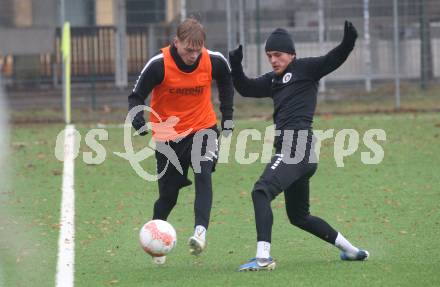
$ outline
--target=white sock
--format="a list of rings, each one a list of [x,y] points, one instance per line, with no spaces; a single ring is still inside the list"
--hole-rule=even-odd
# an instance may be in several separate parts
[[[335,246],[341,250],[341,251],[346,252],[350,257],[350,255],[355,256],[359,250],[358,248],[354,246],[340,233],[339,232],[335,241]]]
[[[205,227],[201,225],[198,225],[195,227],[194,236],[200,238],[205,241],[206,239],[206,229]]]
[[[269,258],[270,256],[270,251],[271,243],[263,241],[258,241],[257,243],[257,247],[256,258]]]

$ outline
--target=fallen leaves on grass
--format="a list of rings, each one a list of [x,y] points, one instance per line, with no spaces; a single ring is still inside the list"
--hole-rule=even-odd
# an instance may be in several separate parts
[[[284,203],[278,202],[280,203],[276,203],[274,207],[278,209],[283,208],[284,208]]]
[[[59,230],[61,226],[61,224],[59,223],[54,223],[56,224],[52,224],[51,228],[54,229],[58,229]]]
[[[52,174],[55,176],[60,176],[62,174],[61,170],[52,170]]]
[[[19,150],[25,148],[28,144],[24,142],[13,142],[11,145],[11,147],[15,150]]]

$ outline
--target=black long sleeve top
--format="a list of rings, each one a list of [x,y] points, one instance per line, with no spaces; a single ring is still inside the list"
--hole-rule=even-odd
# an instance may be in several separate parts
[[[325,55],[318,57],[302,58],[294,59],[281,75],[277,75],[272,71],[254,79],[249,79],[244,73],[241,65],[232,66],[232,72],[233,82],[236,89],[243,97],[253,97],[258,98],[269,97],[273,99],[274,107],[273,119],[276,129],[281,132],[280,136],[276,136],[274,145],[277,149],[281,148],[283,131],[286,130],[311,130],[317,102],[318,87],[319,81],[322,77],[330,73],[343,64],[354,47],[354,41],[343,41],[336,47]]]

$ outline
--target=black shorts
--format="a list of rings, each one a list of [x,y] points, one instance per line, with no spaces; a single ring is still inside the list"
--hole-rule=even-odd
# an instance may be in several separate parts
[[[270,163],[268,163],[264,171],[254,186],[254,190],[262,190],[272,199],[282,192],[288,189],[293,184],[299,180],[312,177],[317,168],[317,163],[312,160],[315,157],[312,145],[312,137],[310,134],[305,143],[305,150],[299,153],[304,154],[301,161],[297,163],[292,163],[285,159],[286,156],[285,151],[283,155],[281,148],[277,149],[276,153],[272,158]],[[295,157],[297,138],[293,139],[292,149],[289,150],[291,158]]]
[[[311,177],[315,172],[317,168],[317,163],[310,163],[306,162],[295,164],[288,164],[282,161],[282,158],[280,154],[276,154],[278,155],[273,156],[270,163],[268,163],[264,171],[254,186],[254,190],[262,190],[272,199],[282,192],[286,190],[293,184],[299,180],[307,177]]]
[[[218,159],[218,142],[219,132],[217,126],[215,125],[209,128],[187,136],[178,142],[171,141],[164,143],[156,143],[156,145],[161,144],[165,145],[173,150],[180,164],[181,169],[175,166],[172,161],[165,155],[159,151],[159,147],[158,146],[155,153],[156,159],[157,174],[160,175],[159,180],[159,188],[163,185],[172,185],[178,188],[180,188],[191,185],[192,183],[188,178],[188,171],[190,166],[193,168],[194,172],[198,172],[197,168],[193,166],[193,163],[200,161],[199,157],[202,157],[204,161],[211,161],[211,172],[215,171],[215,167]],[[202,138],[198,138],[201,132],[211,132],[215,132],[215,136],[209,137],[205,134]],[[196,143],[201,141],[201,150],[197,150]]]

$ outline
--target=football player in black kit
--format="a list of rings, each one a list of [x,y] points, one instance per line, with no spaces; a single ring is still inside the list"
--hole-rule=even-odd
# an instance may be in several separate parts
[[[273,71],[254,79],[247,78],[243,71],[241,63],[243,56],[241,44],[237,49],[230,51],[229,56],[232,72],[233,82],[236,89],[242,96],[260,98],[269,97],[273,99],[274,107],[273,119],[275,124],[276,134],[274,144],[276,152],[255,185],[252,192],[257,234],[257,251],[255,257],[239,267],[238,271],[261,270],[273,270],[276,264],[270,254],[271,236],[273,221],[271,202],[279,193],[284,192],[286,209],[289,220],[292,224],[310,233],[335,246],[341,250],[340,256],[342,260],[367,260],[369,253],[354,246],[337,231],[321,218],[311,215],[309,209],[309,182],[317,168],[316,156],[313,150],[313,137],[312,128],[313,118],[316,106],[319,80],[342,65],[354,47],[357,36],[357,31],[351,22],[345,21],[343,41],[324,56],[307,58],[297,58],[292,38],[285,29],[278,28],[268,38],[265,45],[265,51]]]

